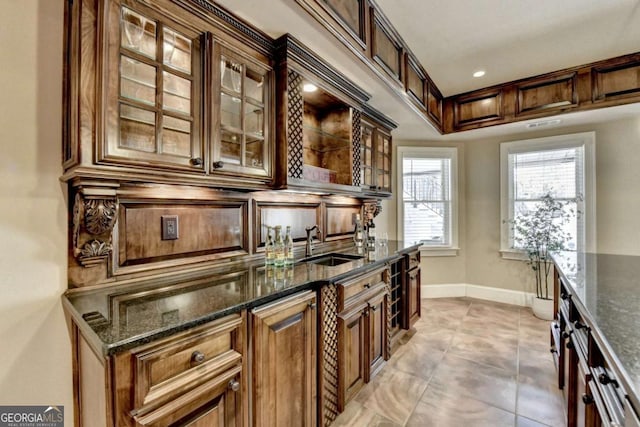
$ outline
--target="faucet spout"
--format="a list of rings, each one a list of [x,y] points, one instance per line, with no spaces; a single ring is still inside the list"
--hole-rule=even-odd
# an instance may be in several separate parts
[[[319,227],[318,225],[314,225],[309,227],[305,227],[305,229],[307,236],[305,250],[305,257],[307,257],[312,256],[313,252],[313,238],[312,234],[311,234],[313,230],[316,230],[316,234],[319,238],[321,236],[321,232]]]

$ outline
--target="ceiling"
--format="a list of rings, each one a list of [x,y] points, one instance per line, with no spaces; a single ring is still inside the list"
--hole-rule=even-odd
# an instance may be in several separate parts
[[[375,0],[445,96],[451,95],[595,61],[640,51],[640,0]],[[293,0],[213,0],[274,38],[290,33],[344,73],[349,78],[373,96],[369,103],[399,123],[394,135],[396,139],[447,140],[461,140],[525,132],[525,122],[442,136],[424,119],[414,112],[365,65],[355,57]],[[611,120],[640,114],[640,105],[632,105],[603,110],[599,114],[592,111],[561,116],[564,121],[557,127],[590,123],[604,119]],[[471,74],[481,68],[487,72],[482,78],[473,78]]]

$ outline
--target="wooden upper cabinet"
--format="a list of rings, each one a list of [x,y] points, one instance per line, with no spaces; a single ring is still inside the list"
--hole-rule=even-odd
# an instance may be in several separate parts
[[[397,40],[392,33],[391,26],[382,20],[382,16],[379,12],[374,10],[371,14],[371,25],[372,37],[371,54],[374,61],[380,65],[391,76],[396,79],[401,81],[403,76],[402,67],[402,60],[403,50],[402,46]]]
[[[392,187],[391,177],[392,171],[392,142],[391,129],[395,127],[394,123],[386,120],[384,125],[366,113],[375,113],[371,108],[367,108],[361,120],[362,135],[360,147],[361,173],[361,185],[365,193],[381,196],[387,196],[391,195]],[[376,111],[375,114],[380,119],[386,119]]]
[[[328,6],[329,10],[339,23],[352,34],[356,40],[363,45],[366,43],[366,22],[365,13],[367,5],[366,0],[319,0]]]
[[[202,106],[201,92],[202,78],[201,31],[176,22],[153,9],[134,2],[109,1],[107,10],[106,47],[103,70],[105,90],[104,107],[104,142],[99,153],[99,161],[126,163],[203,171]]]
[[[273,145],[271,140],[272,118],[272,70],[266,57],[263,62],[216,43],[213,65],[215,70],[213,105],[213,133],[211,149],[211,173],[255,177],[272,180],[272,171]]]
[[[407,93],[411,95],[412,99],[422,107],[426,107],[425,96],[427,93],[427,84],[426,75],[419,63],[413,56],[406,54],[406,67],[405,84]]]

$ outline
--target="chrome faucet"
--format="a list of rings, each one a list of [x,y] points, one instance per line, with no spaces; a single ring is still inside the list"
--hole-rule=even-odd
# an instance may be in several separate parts
[[[321,235],[321,231],[318,225],[313,225],[315,226],[305,227],[305,229],[307,236],[305,250],[305,257],[307,257],[312,256],[313,252],[313,238],[311,232],[316,229],[316,235],[317,235],[319,239]]]

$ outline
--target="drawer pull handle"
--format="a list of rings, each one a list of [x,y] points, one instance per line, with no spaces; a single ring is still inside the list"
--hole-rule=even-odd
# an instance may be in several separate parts
[[[604,385],[613,384],[616,388],[618,387],[618,383],[617,380],[613,379],[612,379],[607,375],[604,373],[603,373],[598,376],[598,378],[599,382]]]
[[[240,384],[236,379],[232,379],[229,383],[228,387],[230,387],[228,388],[234,392],[237,392],[240,388]]]
[[[583,394],[582,396],[582,400],[585,405],[589,405],[595,402],[592,396],[588,394]]]
[[[368,289],[369,287],[370,289],[371,285],[370,283],[366,283],[365,285],[364,283],[364,288]]]
[[[575,321],[574,324],[575,328],[579,330],[580,329],[587,328],[587,326],[579,321]]]
[[[205,354],[199,351],[194,351],[191,356],[191,363],[194,365],[200,364],[205,361]]]

